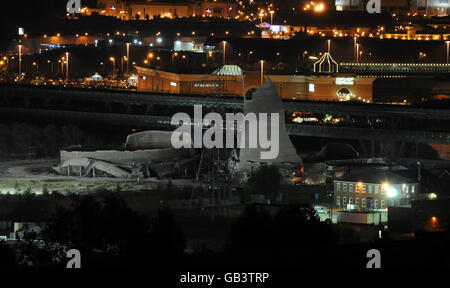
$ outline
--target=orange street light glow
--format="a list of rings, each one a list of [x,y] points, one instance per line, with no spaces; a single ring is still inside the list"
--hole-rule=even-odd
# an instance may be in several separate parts
[[[314,7],[314,11],[317,12],[323,12],[325,9],[325,5],[322,3],[319,4],[315,6]]]

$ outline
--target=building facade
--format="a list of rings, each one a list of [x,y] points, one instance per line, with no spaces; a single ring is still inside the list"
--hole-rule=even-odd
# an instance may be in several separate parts
[[[240,95],[245,94],[248,98],[258,88],[261,86],[261,74],[257,71],[249,71],[244,74],[245,88],[243,92],[242,80],[242,76],[223,76],[219,77],[215,75],[205,74],[180,74],[136,66],[138,74],[138,83],[137,87],[138,91],[186,94]],[[263,75],[264,83],[268,77],[273,81],[277,88],[279,94],[282,99],[301,100],[330,101],[351,101],[372,102],[372,83],[377,78],[371,77],[358,77],[354,75],[346,74],[339,75]]]
[[[86,14],[91,14],[95,12],[101,15],[112,16],[125,20],[137,19],[138,20],[152,19],[157,17],[164,18],[177,18],[201,16],[206,17],[234,18],[237,14],[237,3],[230,1],[187,1],[183,3],[173,3],[160,1],[158,2],[129,2],[118,0],[98,0],[97,6],[96,10],[91,8],[86,10]]]
[[[391,206],[399,206],[408,204],[412,196],[418,193],[419,186],[417,181],[400,176],[384,169],[359,169],[359,171],[348,174],[341,178],[334,180],[333,185],[334,185],[333,194],[334,202],[333,207],[339,210],[355,210],[359,211],[370,210],[384,210]]]

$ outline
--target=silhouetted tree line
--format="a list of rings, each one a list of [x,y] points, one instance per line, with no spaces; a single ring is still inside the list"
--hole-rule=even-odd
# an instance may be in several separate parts
[[[31,193],[31,187],[23,188],[23,190],[16,188],[18,194],[11,194],[7,193],[0,196],[0,221],[31,222],[39,222],[48,220],[55,206],[60,205],[65,205],[70,199],[55,191],[51,194],[50,194],[44,190],[43,195],[39,196]],[[14,185],[17,187],[18,184]]]
[[[91,196],[74,196],[72,204],[70,209],[59,207],[50,220],[45,231],[46,238],[53,242],[63,243],[72,248],[79,249],[85,266],[146,266],[170,267],[179,262],[183,255],[186,241],[182,229],[175,221],[172,212],[167,208],[161,208],[154,219],[149,219],[131,210],[123,199],[112,193],[105,196],[102,202],[97,201]]]
[[[323,260],[331,258],[329,253],[333,253],[337,246],[337,238],[330,224],[320,221],[315,210],[311,206],[298,204],[281,208],[274,216],[260,206],[248,206],[244,212],[232,226],[226,248],[227,256],[225,262],[232,262],[241,267],[270,267],[274,268],[324,266]]]
[[[247,190],[250,194],[259,195],[265,195],[266,199],[270,199],[272,202],[276,201],[280,187],[282,177],[277,166],[271,165],[261,165],[257,170],[253,170],[247,183]]]

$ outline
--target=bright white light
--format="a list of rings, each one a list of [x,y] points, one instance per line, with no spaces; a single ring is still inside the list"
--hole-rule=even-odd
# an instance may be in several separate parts
[[[313,83],[309,83],[308,87],[308,91],[311,92],[315,92],[315,84]]]
[[[394,188],[390,187],[387,192],[387,196],[390,198],[397,196],[397,192]]]
[[[158,37],[157,39],[157,43],[162,43],[162,41],[163,41],[161,37]]]
[[[335,80],[336,85],[354,85],[354,78],[352,77],[337,77]]]

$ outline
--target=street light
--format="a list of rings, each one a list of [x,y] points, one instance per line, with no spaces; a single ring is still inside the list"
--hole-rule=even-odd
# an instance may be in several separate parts
[[[110,59],[109,59],[113,64],[113,73],[114,75],[115,67],[115,58],[114,57],[110,57]]]
[[[302,55],[302,62],[304,62],[305,56],[309,53],[306,51],[304,51]]]
[[[223,65],[227,64],[226,63],[226,41],[223,41]]]
[[[69,54],[68,52],[64,53],[66,54],[66,82],[69,83]]]
[[[270,11],[269,12],[271,16],[271,25],[273,25],[273,15],[275,11],[272,10]]]
[[[390,186],[387,190],[387,197],[392,198],[396,197],[397,195],[397,190],[395,188],[391,187]]]
[[[125,56],[124,55],[121,59],[121,70],[123,74],[124,70],[124,66],[123,68],[124,61],[127,61],[128,63],[127,59],[129,59]]]
[[[127,53],[126,59],[127,63],[127,73],[129,73],[129,58],[130,60],[129,52],[129,48],[131,43],[126,43]]]
[[[356,44],[356,63],[359,63],[359,48],[360,44]]]
[[[39,66],[37,62],[33,62],[32,65],[36,67],[36,73],[40,72],[39,71]]]
[[[449,49],[450,41],[446,41],[447,48],[447,52],[446,63],[449,64]]]
[[[20,77],[22,69],[22,45],[19,44],[18,48],[19,50],[19,77]]]
[[[264,60],[262,60],[260,61],[261,67],[261,86],[263,85],[264,79]]]
[[[3,57],[1,62],[4,63],[6,63],[6,70],[8,70],[9,65],[9,61],[8,57],[5,56]]]
[[[176,52],[172,54],[172,65],[174,61],[174,58],[178,56],[178,52]]]

